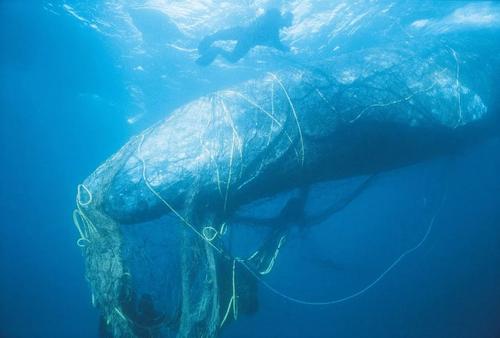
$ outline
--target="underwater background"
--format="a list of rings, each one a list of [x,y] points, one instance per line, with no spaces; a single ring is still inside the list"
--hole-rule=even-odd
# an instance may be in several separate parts
[[[451,32],[458,40],[466,29],[498,38],[500,29],[500,6],[497,2],[429,1],[418,2],[356,1],[305,1],[278,2],[262,1],[36,1],[4,0],[0,2],[0,170],[1,174],[0,269],[0,337],[99,337],[99,311],[92,306],[81,250],[76,244],[79,235],[71,220],[77,185],[130,138],[181,105],[210,92],[233,85],[293,62],[309,63],[330,54],[358,50],[390,40],[402,43],[422,25],[441,34]],[[308,234],[296,229],[268,281],[288,294],[307,299],[336,299],[352,294],[375,279],[399,255],[420,240],[434,214],[436,219],[427,240],[364,294],[338,305],[309,306],[292,303],[260,287],[258,313],[240,318],[221,333],[225,337],[500,337],[500,134],[449,155],[380,174],[376,183],[337,215]],[[283,41],[291,46],[289,54],[263,47],[256,48],[235,65],[220,59],[205,68],[196,64],[197,44],[207,33],[252,20],[267,7],[293,11],[295,24],[283,33]],[[333,48],[323,48],[326,36],[305,34],[319,31],[328,24],[339,31],[327,41]]]

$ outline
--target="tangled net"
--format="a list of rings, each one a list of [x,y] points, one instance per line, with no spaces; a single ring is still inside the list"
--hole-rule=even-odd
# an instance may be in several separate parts
[[[147,178],[145,161],[141,159],[143,166],[143,182],[184,227],[171,227],[165,232],[166,220],[140,225],[143,229],[124,229],[121,236],[108,236],[116,224],[107,218],[107,227],[97,229],[84,208],[91,204],[94,197],[85,185],[78,185],[77,208],[74,212],[74,219],[80,235],[77,244],[86,252],[88,271],[87,278],[93,282],[92,303],[103,311],[106,321],[107,330],[117,337],[215,337],[226,323],[237,319],[241,304],[243,314],[251,314],[257,310],[257,282],[284,299],[298,304],[315,306],[338,304],[360,296],[375,285],[407,256],[419,248],[428,238],[438,213],[432,217],[424,234],[418,242],[399,256],[369,284],[347,296],[330,300],[312,301],[289,296],[265,281],[262,277],[271,272],[288,233],[287,216],[283,216],[283,211],[276,219],[257,219],[241,217],[235,221],[255,225],[278,226],[259,249],[247,258],[232,256],[217,239],[227,234],[227,226],[224,222],[218,229],[208,224],[199,231],[191,222],[194,217],[184,217],[167,202],[150,184]],[[373,182],[373,175],[359,185],[348,197],[336,203],[317,215],[310,215],[301,219],[309,226],[316,225],[345,207]],[[102,225],[106,218],[94,211],[91,216]],[[297,207],[292,198],[283,209]],[[180,287],[179,291],[163,292],[167,290],[174,290]],[[282,218],[285,222],[279,227]],[[139,155],[142,140],[139,143]]]
[[[80,235],[77,244],[82,248],[86,263],[86,277],[91,286],[93,304],[100,309],[103,330],[115,337],[216,337],[225,326],[242,314],[252,314],[258,309],[257,284],[284,298],[303,305],[326,305],[340,303],[361,295],[375,285],[406,256],[419,248],[429,236],[437,214],[429,221],[427,229],[420,241],[407,250],[367,285],[347,296],[325,301],[313,301],[288,295],[269,284],[264,278],[272,271],[293,224],[300,223],[310,226],[320,223],[346,206],[374,181],[371,176],[345,198],[315,215],[304,213],[309,184],[328,179],[327,175],[352,176],[373,170],[369,157],[365,163],[356,158],[353,163],[363,167],[354,169],[345,163],[356,150],[345,145],[354,134],[356,138],[352,147],[369,145],[358,140],[372,122],[396,122],[405,130],[421,127],[428,131],[430,122],[447,127],[449,132],[477,117],[477,112],[451,111],[447,102],[455,97],[439,95],[457,83],[450,81],[436,81],[435,77],[455,76],[445,67],[423,60],[367,58],[365,50],[363,60],[373,60],[369,72],[364,69],[358,82],[343,84],[333,75],[294,69],[281,75],[270,73],[262,82],[252,81],[234,89],[222,91],[195,101],[177,110],[164,122],[154,126],[131,140],[78,187],[73,219]],[[260,198],[299,188],[300,196],[290,199],[276,218],[258,219],[238,215],[239,207]],[[269,234],[251,254],[241,257],[232,253],[230,233],[233,221],[271,228]],[[404,80],[396,74],[411,73],[408,69],[416,70],[421,81],[416,85],[414,79]],[[426,106],[444,106],[441,117],[435,118]],[[390,79],[394,85],[384,92],[380,87]],[[315,112],[312,118],[303,114],[307,110]],[[460,105],[471,98],[461,97]]]

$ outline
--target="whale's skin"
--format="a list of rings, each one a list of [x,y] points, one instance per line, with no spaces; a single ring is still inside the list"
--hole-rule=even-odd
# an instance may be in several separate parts
[[[144,179],[174,208],[181,209],[194,203],[225,217],[245,203],[305,184],[387,170],[450,152],[487,136],[490,122],[498,109],[493,104],[494,69],[498,69],[497,59],[485,51],[483,55],[465,45],[433,45],[426,48],[416,44],[367,49],[339,56],[314,65],[286,66],[235,86],[199,98],[173,111],[167,118],[134,137],[119,151],[84,182],[90,191],[104,191],[96,207],[120,223],[133,223],[151,220],[171,211],[145,184]]]

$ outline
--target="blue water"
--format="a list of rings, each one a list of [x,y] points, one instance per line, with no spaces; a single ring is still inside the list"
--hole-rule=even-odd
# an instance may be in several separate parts
[[[98,311],[92,307],[90,291],[84,276],[84,263],[80,249],[75,244],[78,234],[70,218],[75,205],[75,187],[131,137],[178,106],[204,93],[241,81],[278,64],[281,56],[273,54],[264,64],[249,60],[240,68],[215,66],[201,70],[184,52],[164,46],[182,42],[182,34],[157,13],[135,10],[135,24],[142,32],[144,53],[136,53],[139,46],[107,31],[98,6],[82,3],[5,1],[0,2],[0,209],[0,337],[98,337]],[[359,297],[338,305],[314,307],[291,303],[262,288],[259,292],[260,309],[252,317],[242,317],[223,332],[223,337],[500,337],[500,151],[500,139],[498,135],[452,155],[386,173],[365,193],[335,218],[329,226],[313,230],[303,245],[297,239],[281,252],[280,264],[269,278],[270,283],[290,294],[310,299],[333,299],[348,295],[369,283],[401,253],[419,241],[434,214],[436,219],[428,239],[418,250],[407,257],[378,284]],[[464,5],[452,1],[447,7],[420,9],[418,15],[432,13],[437,16]],[[356,47],[354,41],[345,43],[347,49]],[[446,198],[442,208],[436,207],[445,194]],[[103,26],[91,27],[94,22]]]

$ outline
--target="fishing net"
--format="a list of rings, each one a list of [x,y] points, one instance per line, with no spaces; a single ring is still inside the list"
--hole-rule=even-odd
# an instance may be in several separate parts
[[[186,125],[189,137],[180,132],[176,140],[169,140],[173,135],[160,124],[133,139],[116,154],[102,165],[78,188],[76,209],[73,216],[80,233],[78,245],[82,247],[86,261],[87,277],[92,289],[92,303],[100,309],[107,330],[115,337],[215,337],[224,325],[235,319],[242,313],[251,313],[257,310],[256,280],[251,273],[267,273],[271,270],[285,235],[280,236],[277,243],[273,243],[274,238],[249,258],[236,257],[229,252],[223,239],[228,227],[228,217],[235,208],[236,191],[241,190],[260,174],[262,170],[274,165],[278,154],[272,152],[267,159],[255,151],[267,143],[276,143],[275,151],[282,154],[293,153],[295,166],[302,164],[304,151],[297,119],[292,104],[284,105],[274,97],[272,103],[288,108],[280,115],[273,107],[264,109],[252,98],[238,92],[227,91],[213,96],[184,109],[197,108],[208,114],[198,114],[181,123],[174,114],[167,125],[174,125],[176,130]],[[241,134],[241,124],[236,127],[242,114],[230,114],[228,106],[239,112],[253,110],[256,115],[264,114],[269,121],[268,131],[250,137],[257,140],[257,144],[243,143],[250,136]],[[272,77],[269,81],[273,86],[280,81]],[[242,160],[254,156],[252,163]],[[280,101],[288,96],[284,90]]]
[[[450,133],[486,114],[484,103],[472,92],[458,93],[457,53],[442,50],[421,59],[407,53],[374,50],[336,60],[336,69],[327,66],[314,70],[290,68],[193,101],[175,111],[167,118],[132,139],[78,186],[75,211],[73,217],[80,234],[78,245],[82,247],[86,264],[86,277],[91,286],[93,304],[100,310],[105,330],[115,337],[215,337],[231,321],[257,310],[257,282],[287,299],[303,304],[334,304],[361,294],[375,283],[406,255],[420,246],[428,233],[418,245],[407,251],[374,282],[350,296],[323,302],[310,302],[287,296],[266,283],[263,276],[271,272],[286,240],[291,223],[314,225],[346,205],[370,184],[370,178],[363,182],[346,197],[313,217],[304,212],[309,185],[315,182],[370,173],[404,164],[420,155],[418,148],[433,146],[432,154],[448,144],[439,140],[450,138]],[[288,200],[275,218],[255,219],[237,214],[240,207],[256,200],[294,189],[299,191]],[[269,230],[259,243],[244,255],[232,249],[231,230],[235,222],[264,226]]]

